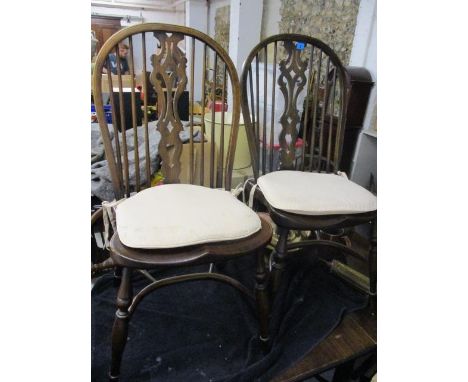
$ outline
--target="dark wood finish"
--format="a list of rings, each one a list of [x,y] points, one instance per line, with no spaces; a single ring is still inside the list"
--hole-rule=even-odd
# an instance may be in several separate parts
[[[158,250],[129,248],[123,245],[120,241],[117,233],[111,238],[111,258],[118,269],[123,268],[122,280],[117,301],[118,309],[115,320],[112,338],[112,358],[110,379],[116,382],[119,378],[121,361],[128,332],[128,321],[143,297],[154,290],[177,283],[198,280],[213,280],[223,282],[235,288],[248,297],[253,298],[252,294],[239,282],[227,276],[214,273],[202,273],[177,276],[155,281],[138,293],[134,298],[130,297],[130,290],[126,280],[131,269],[149,269],[164,266],[180,266],[213,263],[261,251],[270,242],[272,235],[272,228],[266,217],[260,214],[262,225],[261,230],[245,239],[212,243],[188,247]],[[259,261],[257,271],[255,291],[255,299],[259,322],[261,340],[265,343],[268,339],[268,327],[269,301],[266,295],[265,270]],[[131,280],[127,282],[131,284]]]
[[[333,50],[321,41],[308,36],[296,34],[281,34],[267,38],[255,46],[245,61],[241,78],[241,104],[248,137],[254,175],[256,176],[280,169],[298,169],[302,171],[335,171],[339,168],[344,128],[350,83],[348,74]],[[258,64],[260,52],[264,51],[270,45],[274,45],[275,55],[278,59],[279,74],[277,82],[273,75],[272,90],[278,85],[284,100],[284,109],[279,121],[280,130],[278,137],[280,148],[280,161],[279,168],[268,168],[259,164],[266,161],[266,151],[273,149],[261,139],[262,133],[259,118]],[[304,161],[296,162],[296,143],[298,136],[298,126],[302,115],[296,107],[299,94],[304,94],[310,107],[308,118],[312,123],[309,129],[311,138],[305,141],[303,149],[306,153]],[[330,120],[335,120],[333,137],[333,142],[325,140],[325,126]],[[255,98],[251,79],[254,66],[256,74]],[[306,43],[304,51],[296,48],[296,42]],[[266,94],[263,100],[263,107],[266,108],[270,94]],[[326,159],[328,164],[328,170],[323,164]],[[276,61],[273,69],[276,74]],[[335,165],[330,167],[330,161]],[[263,130],[267,129],[264,123]]]
[[[207,60],[207,47],[208,46],[204,45],[203,56],[203,64],[202,87],[202,94],[205,95],[206,93],[206,82]],[[204,185],[204,170],[205,166],[204,161],[205,157],[204,150],[204,140],[202,140],[201,145],[201,156],[200,179],[200,185]],[[205,136],[206,129],[205,126],[205,108],[203,104],[202,107],[202,136]]]
[[[96,48],[96,52],[98,52],[105,42],[115,33],[121,29],[121,18],[117,17],[103,17],[91,16],[91,28],[95,33],[96,38],[98,41]]]
[[[293,169],[295,157],[295,146],[298,132],[296,127],[299,122],[300,118],[296,105],[297,97],[302,91],[307,82],[305,74],[308,61],[301,59],[301,51],[297,50],[292,40],[285,40],[284,47],[288,55],[286,59],[281,60],[279,64],[280,74],[278,78],[278,82],[280,90],[286,103],[282,116],[280,117],[280,121],[282,128],[279,136],[279,140],[281,148],[280,153],[280,169]]]
[[[217,181],[216,182],[216,187],[218,188],[222,187],[222,170],[224,159],[224,152],[225,150],[224,145],[225,129],[224,131],[225,121],[225,109],[223,105],[221,113],[221,124],[220,151],[219,149],[220,160],[218,160],[217,176],[216,177]],[[221,97],[224,106],[224,102],[226,95],[226,67],[227,66],[223,65],[223,72],[222,76],[223,80],[221,93]],[[213,107],[214,110],[214,104]]]
[[[256,97],[256,111],[252,109],[251,111],[256,114],[256,119],[257,123],[255,126],[256,130],[255,131],[255,136],[258,143],[258,148],[260,144],[260,112],[259,91],[259,60],[258,51],[255,57],[256,79],[255,83],[256,85],[255,91]]]
[[[193,134],[193,129],[194,99],[194,80],[195,82],[194,73],[195,51],[195,38],[192,37],[191,54],[191,74],[190,79],[191,77],[190,86],[191,86],[190,91],[190,103],[191,107],[190,112],[190,170],[191,168],[190,175],[190,182],[193,183],[194,181],[194,157]]]
[[[178,283],[202,280],[212,280],[222,282],[232,286],[241,292],[242,292],[243,296],[253,300],[254,298],[252,293],[243,284],[232,278],[221,274],[210,272],[206,272],[202,273],[191,273],[167,278],[159,280],[150,280],[153,282],[144,288],[136,295],[128,309],[128,312],[130,316],[135,312],[136,308],[145,296],[157,289]]]
[[[92,264],[91,269],[91,276],[92,278],[97,276],[103,271],[114,268],[116,266],[115,265],[112,258],[108,257],[108,258],[101,262],[94,264]]]
[[[372,315],[377,313],[377,259],[377,219],[374,219],[372,223],[371,243],[371,247],[369,253],[368,270],[370,285],[370,304]]]
[[[202,244],[194,246],[166,249],[141,249],[128,247],[121,243],[117,233],[112,237],[110,245],[111,249],[111,256],[117,266],[149,269],[163,266],[186,265],[193,265],[213,263],[248,254],[263,248],[270,241],[272,234],[272,229],[267,219],[263,214],[259,214],[262,223],[261,230],[254,234],[246,238],[233,241],[228,241]]]
[[[288,243],[287,246],[288,251],[296,249],[308,247],[309,248],[315,247],[316,248],[333,248],[337,249],[345,255],[353,257],[358,263],[362,267],[362,262],[368,263],[367,256],[368,256],[367,252],[364,256],[359,251],[360,249],[346,243],[348,238],[344,237],[344,243],[340,242],[337,240],[332,240],[328,239],[324,240],[314,238],[309,240],[303,240],[293,243]],[[302,255],[307,253],[299,253],[294,256]]]
[[[188,84],[193,88],[193,78],[189,80],[187,76],[187,59],[179,46],[181,41],[193,39],[203,44],[204,59],[202,88],[204,93],[206,88],[207,71],[214,70],[215,75],[219,63],[224,70],[229,81],[225,88],[232,91],[232,117],[229,141],[231,145],[227,148],[226,163],[217,164],[224,159],[224,155],[214,155],[215,145],[219,147],[221,143],[212,141],[212,152],[205,158],[204,145],[202,141],[202,162],[209,160],[210,186],[215,187],[221,183],[226,190],[230,190],[240,111],[240,91],[237,72],[227,53],[214,40],[200,32],[186,27],[163,24],[149,23],[137,25],[123,29],[108,39],[98,54],[93,75],[93,91],[97,114],[115,193],[118,199],[148,186],[137,181],[137,187],[129,186],[129,179],[126,134],[114,135],[115,147],[113,147],[107,125],[103,108],[102,89],[102,70],[110,53],[118,52],[118,43],[123,40],[141,38],[146,34],[144,47],[149,47],[148,38],[155,38],[161,47],[154,52],[144,52],[151,59],[152,69],[150,76],[151,84],[157,94],[159,117],[157,127],[162,137],[159,146],[159,154],[162,159],[162,170],[166,183],[179,183],[182,166],[192,166],[188,173],[194,172],[194,162],[180,163],[182,144],[178,134],[181,130],[182,126],[178,111],[178,100]],[[107,78],[110,84],[113,120],[119,115],[122,122],[121,131],[127,130],[123,105],[122,75],[119,64],[120,58],[117,54],[117,86],[113,85],[110,73]],[[138,74],[133,65],[137,53],[133,47],[137,44],[132,43],[129,64],[133,76]],[[204,183],[204,163],[201,163],[200,185]],[[219,174],[222,181],[214,181],[214,169],[220,169]],[[140,174],[140,163],[135,159],[135,174]],[[148,114],[149,103],[145,100],[143,116]],[[219,76],[215,76],[212,86],[218,88],[217,80]],[[149,154],[145,150],[146,161],[150,162]],[[119,110],[115,110],[116,99],[119,103]],[[212,138],[220,139],[218,134],[212,134]],[[194,68],[190,67],[190,73],[194,74]],[[204,120],[201,132],[205,132]],[[164,92],[164,89],[173,89],[173,91]],[[117,93],[113,90],[114,86],[118,89]],[[222,130],[225,124],[223,118]],[[193,120],[190,128],[193,129]],[[207,59],[213,57],[212,61]]]
[[[213,76],[214,80],[211,85],[211,98],[213,103],[211,113],[211,142],[215,142],[215,109],[214,104],[216,97],[216,90],[217,68],[218,57],[215,51],[214,60],[215,61],[214,68],[214,72]],[[211,145],[210,156],[210,188],[214,187],[214,171],[215,145]]]
[[[274,378],[272,382],[291,382],[302,381],[327,370],[344,364],[368,353],[375,352],[377,348],[377,325],[376,318],[370,314],[368,310],[363,310],[346,315],[336,329],[327,337],[298,362]]]
[[[158,120],[157,129],[161,134],[163,144],[159,144],[159,154],[162,159],[162,169],[165,176],[165,181],[169,183],[178,183],[181,169],[179,160],[182,150],[182,142],[179,137],[179,133],[183,130],[182,123],[175,108],[179,98],[187,83],[187,77],[186,72],[187,60],[177,44],[184,39],[184,35],[180,33],[174,33],[169,37],[164,30],[153,34],[160,43],[161,49],[158,53],[152,55],[151,60],[153,68],[150,78],[152,84],[157,92],[159,116]],[[174,93],[171,91],[164,92],[163,88],[170,89],[176,89]]]
[[[133,141],[134,149],[134,154],[135,168],[139,170],[135,172],[136,179],[136,191],[139,192],[140,190],[140,176],[139,153],[137,129],[137,114],[136,110],[135,83],[135,70],[133,48],[133,41],[132,36],[129,36],[130,65],[131,85],[131,115],[132,119],[131,121],[134,133],[134,143]]]
[[[255,283],[255,297],[258,302],[257,305],[257,311],[259,319],[260,329],[260,340],[264,343],[269,342],[269,322],[268,318],[270,313],[270,304],[268,296],[267,285],[267,272],[265,262],[265,257],[263,251],[258,251],[257,256],[256,285]]]
[[[157,94],[158,110],[157,129],[160,133],[159,154],[162,161],[161,169],[165,183],[179,183],[183,166],[188,166],[188,182],[196,184],[193,136],[190,140],[188,160],[182,161],[182,144],[179,135],[183,128],[179,113],[179,99],[189,85],[193,102],[195,63],[195,41],[202,42],[204,54],[202,88],[204,95],[207,86],[211,86],[213,101],[220,79],[223,99],[228,88],[232,93],[232,115],[228,148],[224,146],[224,111],[221,120],[221,134],[215,134],[214,107],[212,113],[211,148],[205,159],[204,140],[201,141],[200,185],[204,185],[204,171],[206,158],[210,187],[220,187],[231,192],[231,181],[240,113],[240,90],[236,69],[228,55],[221,46],[208,36],[191,28],[166,24],[149,23],[137,25],[123,29],[108,39],[98,54],[93,75],[93,88],[97,115],[116,198],[129,197],[131,192],[149,187],[148,174],[150,161],[148,123],[145,116],[144,142],[140,142],[137,133],[133,142],[127,142],[125,133],[120,135],[114,125],[114,142],[112,142],[104,112],[102,89],[102,70],[110,52],[117,52],[119,42],[128,38],[130,51],[129,63],[132,88],[130,97],[135,100],[136,55],[140,54],[145,62],[148,56],[151,60],[152,70],[149,77],[151,85]],[[112,360],[110,378],[115,381],[119,379],[121,361],[128,332],[128,321],[139,303],[150,292],[177,283],[198,280],[212,280],[225,283],[235,288],[248,298],[255,300],[258,314],[260,337],[263,342],[268,341],[268,325],[269,303],[266,293],[266,272],[264,264],[258,260],[255,291],[250,291],[237,281],[227,276],[211,272],[180,275],[156,281],[144,270],[154,268],[192,265],[209,263],[213,264],[245,255],[259,255],[272,238],[272,228],[264,214],[260,215],[261,229],[249,237],[237,240],[224,241],[171,249],[145,249],[131,248],[122,244],[116,232],[110,242],[110,258],[117,270],[122,269],[122,277],[117,300],[118,307],[112,335]],[[130,121],[131,126],[125,126],[125,111],[122,105],[122,76],[117,53],[117,94],[115,94],[111,74],[107,75],[110,85],[113,119],[119,114],[123,125],[121,131],[125,132],[127,127],[137,131],[137,124],[134,117]],[[130,166],[127,149],[131,143],[135,148],[143,144],[146,166],[142,167],[136,150],[132,170],[137,174],[135,186],[130,185]],[[133,269],[138,269],[152,282],[133,298],[130,274]],[[184,41],[191,46],[190,80],[187,74],[187,59],[179,45]],[[153,52],[146,52],[149,38],[155,38],[160,46]],[[135,52],[136,38],[141,38],[143,52]],[[149,103],[146,88],[143,109],[147,117]],[[207,74],[210,69],[214,71],[213,82],[207,85]],[[139,178],[140,170],[147,174],[145,183]],[[190,119],[190,132],[194,131],[193,115]],[[202,133],[205,137],[205,122],[202,118]],[[120,102],[120,110],[115,110],[116,99]],[[132,115],[135,116],[135,107],[132,101]],[[218,65],[223,76],[217,76]],[[146,75],[146,65],[141,69]],[[220,137],[220,143],[214,141]],[[214,151],[219,147],[220,153]]]
[[[272,289],[274,293],[276,291],[280,283],[282,273],[285,266],[285,258],[287,254],[287,238],[289,233],[289,229],[279,226],[278,229],[279,238],[276,246],[276,250],[273,255],[272,272]]]
[[[241,76],[241,104],[252,161],[252,165],[255,179],[272,171],[281,170],[293,170],[326,173],[337,173],[340,169],[351,83],[349,74],[333,50],[323,42],[312,37],[296,34],[280,34],[266,38],[252,49],[244,64]],[[303,230],[312,231],[352,227],[374,221],[378,211],[354,214],[316,215],[303,215],[286,212],[272,207],[257,187],[255,198],[268,209],[271,218],[276,225],[279,238],[273,258],[272,271],[272,290],[276,291],[291,248],[287,243],[287,231],[292,230]],[[269,97],[274,98],[274,92],[268,94],[265,90],[263,100],[259,100],[258,80],[259,54],[273,44],[275,60],[273,64],[273,75],[272,90],[278,85],[284,101],[284,108],[279,121],[275,122],[273,110],[270,131],[278,135],[279,148],[279,165],[272,168],[272,136],[268,147],[265,134],[260,131],[266,132],[266,115],[262,127],[260,123],[259,103],[263,102],[264,109],[269,102]],[[371,301],[375,306],[376,294],[376,238],[374,237],[370,255],[365,257],[368,263],[370,286],[367,291],[372,296]],[[310,245],[321,246],[328,245],[340,250],[345,254],[358,258],[360,254],[351,247],[320,238],[317,240],[304,242],[299,246]],[[300,94],[304,95],[304,109],[302,113],[304,124],[302,154],[299,162],[296,157],[296,145],[299,135],[300,112],[297,108],[297,100]],[[362,81],[365,73],[351,70],[355,78]],[[267,149],[270,149],[270,166],[265,166]],[[278,59],[279,75],[276,82],[276,58]],[[256,75],[256,87],[254,93],[253,78],[254,67]],[[357,111],[353,109],[352,120],[355,121]],[[295,43],[305,43],[301,50]],[[274,111],[275,102],[271,102]]]
[[[124,105],[124,99],[121,68],[120,57],[118,50],[118,43],[113,48],[115,51],[117,65],[118,81],[118,101],[120,117],[119,130],[122,132],[126,132],[127,128],[126,111]],[[125,195],[130,196],[130,186],[128,152],[128,147],[126,138],[126,134],[121,134],[122,141],[124,165],[124,169],[125,182],[124,187],[125,191]],[[112,99],[114,97],[113,86],[110,90],[111,95]],[[106,158],[109,164],[111,157],[106,154]],[[95,76],[98,72],[97,67],[96,65],[95,72]],[[111,177],[112,175],[112,167],[109,167],[111,171]],[[98,121],[102,120],[98,115]],[[104,139],[105,134],[101,134]],[[118,141],[118,135],[115,140]],[[100,100],[99,94],[97,96]],[[99,62],[97,59],[96,64]],[[140,170],[136,169],[135,172]],[[100,126],[101,128],[101,121]]]
[[[267,66],[268,62],[267,51],[267,47],[265,46],[263,50],[264,72],[264,85],[263,94],[268,94],[268,80],[267,82],[268,77]],[[267,128],[266,122],[267,120],[267,109],[265,104],[264,103],[263,113],[263,117],[262,142],[267,142],[267,134],[266,136]],[[266,162],[266,150],[262,150],[262,164],[263,172],[265,172]]]
[[[371,91],[374,85],[371,75],[367,69],[360,67],[355,67],[347,66],[346,69],[350,76],[351,87],[347,112],[346,125],[343,146],[343,151],[341,163],[341,170],[349,174],[351,170],[352,162],[358,137],[362,130],[365,116]]]
[[[314,162],[314,157],[315,137],[317,134],[317,129],[312,127],[311,132],[311,140],[306,139],[306,142],[310,142],[310,149],[305,148],[305,151],[309,152],[309,160],[308,171],[312,171],[312,166]],[[312,94],[318,94],[320,81],[322,62],[322,58],[323,54],[321,50],[317,53],[319,54],[317,75],[317,79],[314,85],[313,81],[308,87],[308,89],[314,89]],[[317,121],[318,103],[313,101],[313,97],[308,93],[308,104],[312,103],[312,126],[316,127]],[[312,78],[313,79],[316,77],[312,76]],[[312,97],[312,102],[310,101]]]
[[[272,85],[272,109],[270,125],[270,147],[274,147],[274,119],[275,111],[276,91],[276,87]],[[276,82],[277,50],[277,41],[275,41],[274,44],[273,68],[273,76],[272,83],[275,84]],[[273,167],[273,150],[270,150],[269,170],[272,171]]]
[[[111,380],[115,381],[119,379],[121,361],[124,349],[127,341],[128,331],[128,327],[130,316],[128,310],[131,304],[133,296],[133,293],[131,281],[131,269],[127,268],[122,269],[122,277],[117,297],[117,308],[112,334],[112,354],[111,367],[109,376]]]
[[[145,164],[146,176],[147,180],[146,183],[146,187],[150,187],[151,183],[151,170],[150,161],[147,159],[150,158],[149,147],[148,115],[147,111],[148,109],[148,91],[150,87],[149,84],[149,79],[146,62],[147,58],[146,49],[146,37],[144,32],[142,35],[142,47],[143,81],[143,89],[144,95],[143,99],[145,112],[144,115],[144,124],[145,132],[144,130],[145,138]]]
[[[268,206],[271,217],[275,224],[292,229],[307,230],[340,228],[353,226],[366,223],[375,218],[377,213],[374,211],[364,213],[350,214],[324,215],[303,215],[291,213]]]
[[[370,93],[374,85],[374,82],[370,73],[367,69],[360,67],[347,66],[346,71],[348,72],[351,84],[351,88],[347,113],[347,117],[346,121],[347,129],[351,127],[357,127],[361,128],[363,124],[365,115],[367,109]]]
[[[340,170],[349,174],[351,170],[351,166],[358,137],[361,132],[371,90],[374,85],[371,75],[367,69],[360,67],[353,67],[349,66],[345,68],[349,77],[351,86],[349,94],[349,98],[346,116],[345,130],[343,140],[342,155],[340,165]],[[300,137],[305,138],[309,143],[312,138],[309,131],[313,124],[308,117],[308,114],[313,113],[312,109],[313,105],[307,96],[304,105],[304,110],[301,120],[301,129],[299,133]],[[330,129],[331,124],[337,124],[336,118],[330,118],[325,120],[324,129],[325,138],[324,142],[330,144],[335,140],[335,128]],[[326,159],[327,167],[326,172],[332,171],[329,167],[330,156],[328,154]],[[330,85],[332,94],[334,91],[334,78],[332,78]],[[334,114],[333,108],[335,104],[331,103],[328,108],[331,108],[330,117]],[[330,145],[327,150],[327,154],[331,153]],[[333,77],[337,73],[332,73]],[[309,105],[308,109],[305,105]]]

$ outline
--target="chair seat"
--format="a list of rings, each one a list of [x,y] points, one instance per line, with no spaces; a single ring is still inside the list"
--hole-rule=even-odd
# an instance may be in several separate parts
[[[260,230],[261,222],[257,214],[237,199],[227,191],[186,184],[170,184],[150,188],[140,192],[119,204],[116,210],[117,231],[121,242],[128,247],[153,249],[182,247],[206,243],[235,240],[247,237]]]
[[[327,215],[356,214],[374,211],[377,209],[377,198],[369,191],[341,175],[295,171],[275,171],[258,178],[258,184],[265,198],[272,207],[292,213],[304,215]]]
[[[251,254],[260,249],[265,247],[271,240],[273,229],[267,214],[263,213],[258,213],[261,223],[261,229],[248,237],[232,241],[225,241],[173,248],[131,248],[124,245],[120,239],[118,233],[114,234],[110,241],[110,255],[115,266],[130,267],[137,269],[146,269],[159,268],[167,266],[188,265],[197,265],[229,260],[246,255]]]

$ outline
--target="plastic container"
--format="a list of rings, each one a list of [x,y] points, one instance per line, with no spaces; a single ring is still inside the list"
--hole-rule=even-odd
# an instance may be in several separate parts
[[[106,123],[112,123],[112,110],[111,105],[104,105],[104,110],[106,118]],[[93,122],[97,122],[97,118],[96,114],[95,105],[93,104],[91,104],[91,121]]]
[[[108,123],[112,123],[112,109],[111,105],[104,105],[104,109],[106,117],[106,122]]]
[[[97,121],[97,117],[95,109],[95,105],[93,104],[91,104],[91,123],[96,123]]]
[[[219,112],[223,111],[223,102],[221,101],[215,101],[214,105],[215,111],[215,112]],[[208,105],[208,109],[211,110],[213,109],[213,103],[211,100]],[[228,110],[228,106],[227,103],[224,103],[224,111],[226,111]]]

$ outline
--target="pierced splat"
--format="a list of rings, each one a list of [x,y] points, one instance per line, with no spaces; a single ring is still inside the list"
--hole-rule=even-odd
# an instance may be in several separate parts
[[[179,99],[186,87],[187,81],[186,69],[187,65],[187,60],[184,53],[178,46],[179,42],[184,39],[184,35],[179,33],[173,33],[170,35],[164,32],[155,32],[154,35],[158,40],[160,44],[160,50],[151,56],[151,61],[153,69],[150,75],[150,80],[157,94],[159,118],[157,124],[157,129],[161,134],[161,140],[159,144],[159,154],[162,160],[162,170],[165,177],[165,182],[170,183],[179,183],[180,169],[180,158],[182,150],[182,142],[179,137],[179,133],[183,130],[177,107]]]
[[[284,112],[280,118],[280,122],[282,127],[279,137],[280,149],[280,160],[282,169],[294,169],[295,149],[296,140],[298,135],[297,126],[300,120],[299,112],[296,107],[298,96],[304,88],[307,80],[305,73],[308,63],[308,59],[301,60],[301,51],[296,49],[293,41],[284,41],[284,48],[287,53],[287,57],[279,62],[280,74],[278,80],[278,84],[284,98],[285,104]]]

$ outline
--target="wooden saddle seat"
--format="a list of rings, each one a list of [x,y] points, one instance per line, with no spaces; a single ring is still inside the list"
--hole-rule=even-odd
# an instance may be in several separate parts
[[[143,191],[117,206],[117,232],[111,239],[111,257],[116,265],[140,268],[152,268],[164,266],[187,265],[218,262],[251,253],[265,246],[272,237],[272,229],[265,214],[257,214],[226,191],[188,185],[163,185]],[[173,193],[174,188],[184,188],[184,194],[195,194],[196,198],[188,198],[170,215],[166,214],[165,207],[171,206],[170,199],[178,196]],[[150,198],[162,196],[157,203],[148,203],[148,193]],[[206,205],[200,197],[204,194],[212,202]],[[167,227],[173,231],[168,232]]]
[[[118,234],[114,235],[111,240],[111,256],[114,260],[114,264],[120,266],[131,266],[137,268],[154,268],[162,266],[185,265],[192,265],[208,263],[213,263],[233,258],[244,255],[263,247],[271,240],[272,230],[271,226],[266,218],[260,213],[261,224],[262,226],[260,230],[246,238],[230,241],[208,243],[180,248],[156,249],[140,249],[127,247],[121,242]]]
[[[340,228],[365,223],[375,217],[377,206],[377,197],[363,187],[351,181],[343,174],[312,173],[308,172],[284,170],[269,173],[258,178],[257,183],[271,214],[272,219],[277,225],[293,229],[306,229]]]

